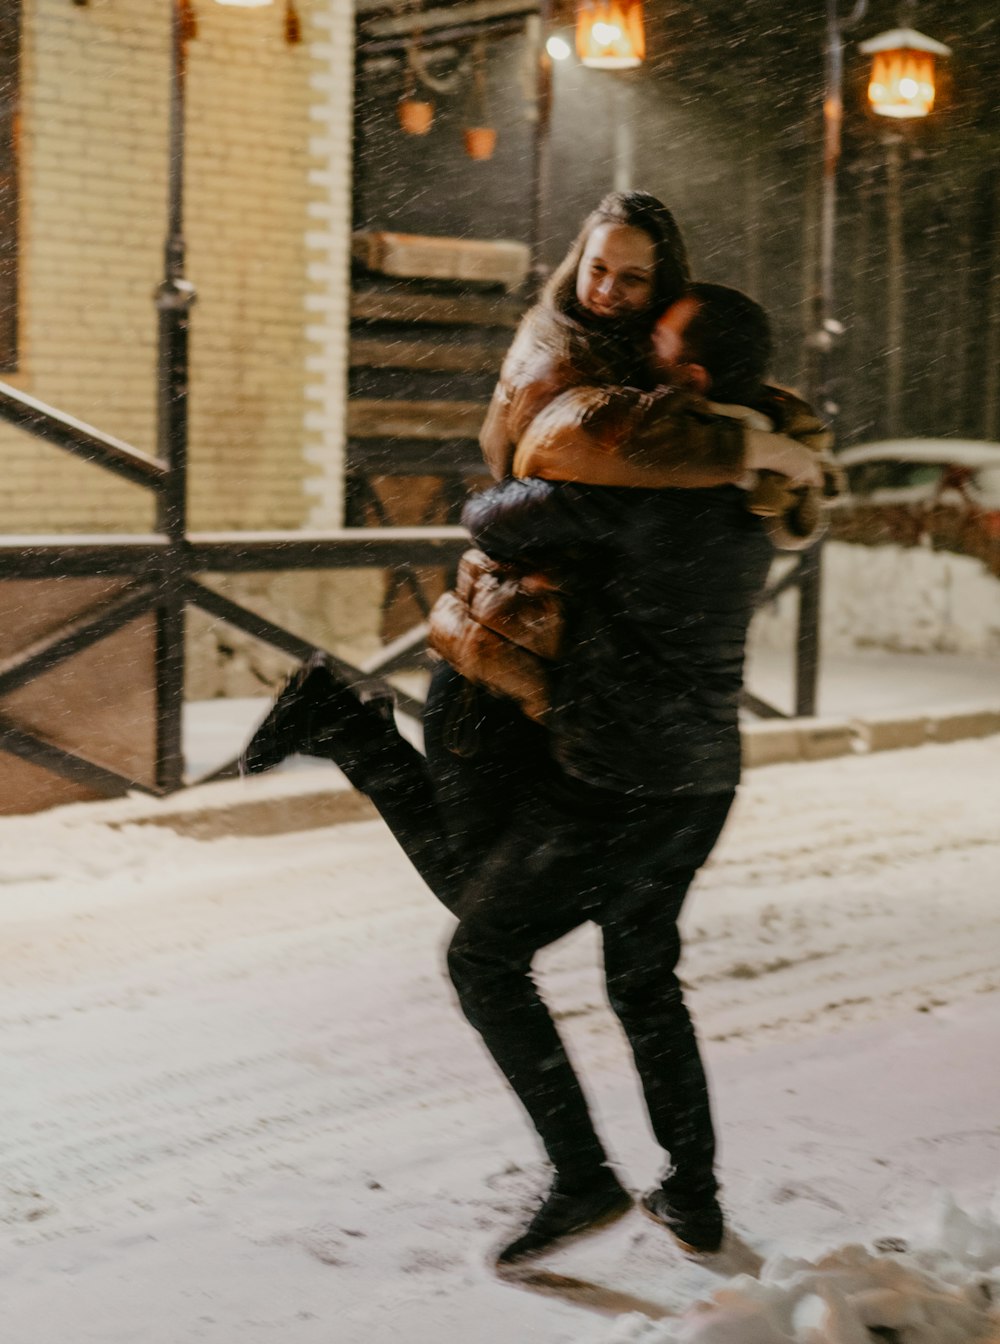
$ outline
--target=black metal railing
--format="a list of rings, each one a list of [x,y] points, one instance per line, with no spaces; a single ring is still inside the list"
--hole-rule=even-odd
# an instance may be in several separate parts
[[[820,594],[822,541],[795,556],[792,565],[767,587],[761,599],[758,610],[774,604],[788,591],[795,590],[799,596],[793,655],[793,708],[789,711],[783,710],[744,688],[741,699],[744,708],[759,718],[772,720],[814,715],[817,711],[817,700],[820,654]]]
[[[122,577],[128,581],[118,591],[0,664],[0,698],[88,649],[142,614],[153,613],[156,619],[156,732],[154,785],[146,784],[57,744],[0,713],[0,749],[108,796],[136,788],[161,797],[190,785],[235,774],[235,761],[198,780],[186,777],[181,736],[184,697],[185,611],[192,606],[301,661],[319,646],[206,585],[199,577],[206,574],[374,566],[410,576],[415,565],[452,566],[467,543],[461,528],[357,528],[285,532],[190,532],[169,523],[185,517],[187,458],[183,454],[169,466],[6,385],[0,383],[0,418],[152,493],[157,500],[159,531],[141,535],[7,536],[0,539],[0,580]],[[420,624],[359,668],[329,654],[342,672],[356,682],[387,692],[384,677],[419,658],[426,642],[426,627]],[[416,716],[422,707],[416,698],[394,687],[393,693],[401,711]]]

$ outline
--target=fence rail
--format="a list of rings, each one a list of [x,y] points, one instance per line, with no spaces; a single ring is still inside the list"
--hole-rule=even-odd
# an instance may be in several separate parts
[[[145,613],[155,617],[155,781],[152,785],[62,746],[0,711],[0,749],[101,794],[112,796],[135,788],[163,797],[195,783],[234,775],[235,760],[199,779],[186,776],[181,738],[187,609],[192,606],[301,661],[320,646],[209,587],[201,577],[212,574],[375,566],[389,571],[393,582],[414,582],[414,566],[453,567],[468,541],[461,527],[354,527],[319,531],[190,533],[166,525],[173,513],[162,504],[186,499],[186,453],[169,466],[0,382],[0,419],[157,494],[164,531],[145,534],[24,535],[0,538],[0,580],[125,578],[126,585],[0,663],[0,697],[7,696],[100,642]],[[427,626],[421,623],[390,643],[362,668],[334,658],[341,672],[358,684],[388,693],[385,677],[418,659],[426,647]],[[766,594],[765,601],[776,600],[787,588],[802,587],[803,567],[811,563],[807,552]],[[802,611],[796,661],[799,684],[816,654],[815,642],[802,639]],[[787,717],[784,712],[747,691],[743,704],[759,717]],[[392,692],[402,712],[418,716],[422,705],[415,697],[394,687]]]
[[[468,541],[459,526],[355,528],[283,532],[186,532],[173,529],[143,534],[9,535],[0,539],[0,580],[125,578],[125,585],[0,663],[0,698],[13,693],[147,613],[156,617],[155,684],[156,752],[153,785],[56,744],[43,732],[16,722],[8,713],[0,713],[0,748],[49,772],[108,796],[135,789],[162,796],[201,781],[185,774],[181,743],[181,719],[184,701],[185,611],[192,606],[301,661],[320,646],[209,587],[202,579],[208,575],[267,571],[377,567],[407,577],[417,565],[452,568]],[[102,469],[154,492],[162,500],[183,499],[186,493],[186,455],[172,467],[7,385],[0,384],[0,418]],[[358,684],[388,692],[385,676],[418,658],[426,645],[426,627],[420,624],[360,668],[334,657],[340,671]],[[402,712],[418,716],[421,706],[416,698],[396,688],[392,691]],[[235,774],[235,761],[203,778],[220,778]]]

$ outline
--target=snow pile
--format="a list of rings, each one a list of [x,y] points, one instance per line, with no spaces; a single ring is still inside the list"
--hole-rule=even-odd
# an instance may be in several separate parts
[[[813,1262],[779,1255],[766,1263],[757,1279],[744,1275],[734,1279],[708,1301],[694,1306],[680,1322],[656,1323],[635,1314],[620,1319],[605,1344],[871,1344],[880,1339],[896,1344],[1000,1344],[1000,1221],[988,1214],[976,1219],[947,1198],[938,1213],[935,1232],[921,1249],[882,1243],[885,1253],[873,1253],[858,1245],[848,1245]]]
[[[923,548],[892,545],[868,546],[837,541],[826,543],[823,554],[822,642],[825,651],[839,653],[859,649],[876,648],[894,651],[963,653],[990,656],[1000,651],[1000,581],[976,558]],[[760,612],[752,628],[752,647],[786,648],[793,639],[797,610],[797,595],[790,589],[773,605]]]

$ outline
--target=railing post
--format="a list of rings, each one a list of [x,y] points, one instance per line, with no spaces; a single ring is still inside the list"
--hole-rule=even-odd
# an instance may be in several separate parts
[[[822,544],[818,544],[802,555],[799,564],[798,592],[799,596],[798,629],[795,670],[795,715],[810,717],[816,714],[820,651],[820,628],[822,557]]]
[[[188,348],[189,314],[196,294],[184,275],[185,252],[183,217],[186,60],[191,17],[187,0],[173,0],[171,30],[171,84],[168,162],[168,214],[164,277],[156,293],[158,324],[157,449],[168,470],[167,483],[157,502],[157,527],[169,540],[162,578],[162,594],[157,609],[157,666],[156,787],[169,793],[182,787],[184,767],[182,732],[185,662],[184,648],[185,620],[189,358]]]

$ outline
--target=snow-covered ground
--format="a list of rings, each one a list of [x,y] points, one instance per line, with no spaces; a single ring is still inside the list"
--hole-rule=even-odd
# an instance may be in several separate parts
[[[997,808],[1000,738],[753,771],[722,843],[688,903],[684,973],[708,1055],[722,1140],[721,1169],[733,1232],[723,1255],[699,1263],[683,1258],[661,1230],[638,1215],[554,1255],[518,1283],[501,1282],[485,1267],[490,1250],[521,1220],[545,1177],[523,1119],[454,1006],[441,963],[451,919],[434,904],[376,821],[281,836],[198,841],[159,827],[115,824],[126,803],[0,820],[3,1054],[0,1060],[0,1338],[13,1344],[275,1344],[665,1344],[682,1339],[707,1344],[955,1344],[1000,1337],[987,1295],[1000,1302],[1000,1208],[990,1204],[1000,1183],[1000,831]],[[592,931],[584,929],[546,954],[541,971],[625,1179],[640,1191],[658,1168],[622,1037],[605,1003]],[[887,1237],[906,1239],[910,1254],[843,1249]],[[946,1191],[980,1221],[971,1225],[942,1202]],[[695,1303],[722,1290],[716,1306],[685,1317]],[[242,785],[261,797],[277,785],[266,779]]]

